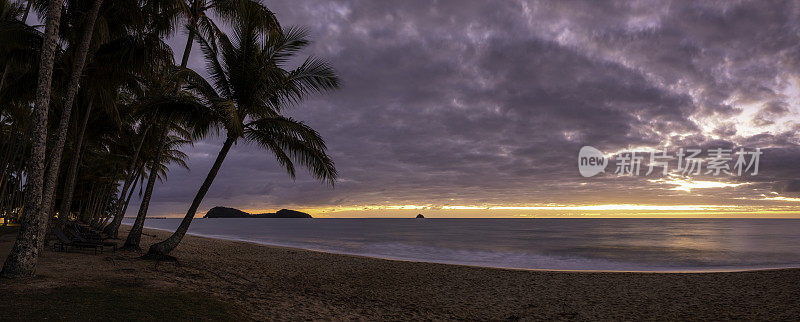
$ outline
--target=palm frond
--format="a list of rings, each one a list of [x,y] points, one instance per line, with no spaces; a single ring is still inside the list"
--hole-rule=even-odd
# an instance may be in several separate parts
[[[207,71],[212,79],[216,89],[221,92],[224,97],[228,98],[232,97],[232,91],[227,71],[220,62],[220,55],[217,46],[216,38],[211,38],[207,35],[195,30],[198,34],[197,38],[204,56],[207,63]]]
[[[297,162],[307,168],[313,177],[333,185],[337,177],[337,172],[333,161],[327,154],[324,139],[314,130],[301,122],[285,117],[276,117],[257,120],[249,123],[245,130],[246,139],[272,151],[281,165],[285,167],[290,176],[295,177],[293,162]]]

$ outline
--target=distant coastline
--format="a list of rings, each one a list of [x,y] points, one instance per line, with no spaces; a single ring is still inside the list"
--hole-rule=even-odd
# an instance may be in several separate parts
[[[209,210],[203,218],[313,218],[312,216],[306,213],[294,210],[282,209],[274,213],[251,214],[234,208],[224,207],[217,206]]]

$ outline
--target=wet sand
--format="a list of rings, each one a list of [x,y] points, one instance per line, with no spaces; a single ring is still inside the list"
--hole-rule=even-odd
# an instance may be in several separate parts
[[[0,280],[0,293],[34,291],[60,286],[113,285],[196,291],[227,301],[256,320],[277,319],[367,319],[456,319],[511,320],[565,319],[664,320],[689,319],[800,320],[800,269],[709,273],[656,273],[524,271],[388,260],[326,253],[190,236],[172,253],[179,262],[157,262],[138,260],[136,252],[121,252],[93,255],[89,252],[58,253],[47,249],[41,257],[36,278],[25,280]],[[147,229],[142,239],[144,249],[155,241],[165,239],[169,232]],[[5,258],[16,235],[2,235],[0,239],[0,258]],[[126,236],[128,227],[124,227],[121,236]]]

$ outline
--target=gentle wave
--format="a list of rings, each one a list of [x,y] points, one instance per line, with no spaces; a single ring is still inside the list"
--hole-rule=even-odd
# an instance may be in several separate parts
[[[519,269],[624,271],[724,271],[800,267],[800,220],[754,219],[422,219],[195,219],[188,233],[200,236],[335,253],[357,255],[388,259]],[[148,219],[144,227],[174,231],[181,219]],[[126,218],[125,223],[131,223],[132,219]]]

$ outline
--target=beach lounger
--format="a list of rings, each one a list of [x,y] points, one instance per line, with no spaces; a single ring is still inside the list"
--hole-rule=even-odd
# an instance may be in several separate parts
[[[87,243],[78,241],[74,241],[68,238],[64,233],[64,232],[57,228],[53,229],[53,234],[57,237],[58,241],[53,244],[53,250],[56,251],[59,249],[62,251],[67,251],[69,247],[74,247],[80,249],[84,248],[89,250],[89,248],[93,249],[96,255],[99,249],[102,254],[104,245],[97,243]]]
[[[84,243],[100,244],[104,246],[109,246],[113,247],[113,252],[117,251],[117,243],[111,242],[107,242],[103,240],[95,235],[88,236],[83,234],[80,230],[73,229],[69,231],[77,241]]]
[[[107,239],[111,239],[111,237],[106,235],[99,231],[89,226],[78,224],[76,223],[71,226],[73,227],[83,234],[84,237],[91,240],[97,240],[102,241]]]

